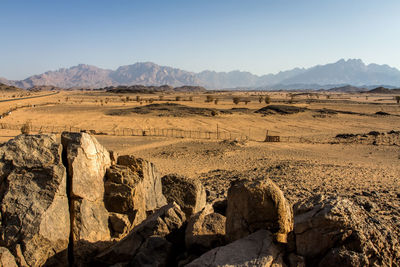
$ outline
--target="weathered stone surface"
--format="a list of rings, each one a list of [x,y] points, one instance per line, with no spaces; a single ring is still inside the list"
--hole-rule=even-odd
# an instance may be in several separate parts
[[[228,191],[227,217],[226,226],[226,237],[231,241],[239,239],[248,235],[260,229],[266,229],[275,234],[275,237],[278,242],[287,243],[287,234],[293,230],[293,215],[291,207],[285,198],[281,190],[269,179],[255,181],[243,180],[239,180],[232,182],[231,186]]]
[[[260,230],[225,246],[215,248],[209,251],[187,265],[186,266],[190,267],[211,266],[209,267],[234,266],[258,266],[262,267],[275,266],[273,267],[285,266],[282,258],[283,252],[280,248],[273,243],[273,236],[268,230]]]
[[[225,229],[226,219],[222,214],[215,213],[211,205],[207,205],[204,209],[191,217],[186,228],[185,237],[185,241],[187,248],[197,251],[203,252],[215,247],[223,245],[225,240]]]
[[[363,209],[348,199],[339,197],[316,196],[304,202],[296,204],[295,211],[295,226],[294,230],[296,237],[297,254],[304,256],[308,264],[315,266],[388,266],[400,264],[400,248],[393,235],[384,225],[377,224]]]
[[[0,247],[0,267],[17,267],[14,256],[12,255],[8,249],[4,247]]]
[[[116,264],[127,264],[138,261],[141,262],[144,258],[149,259],[161,248],[166,248],[170,247],[167,242],[158,240],[162,238],[169,242],[170,242],[176,238],[175,234],[178,234],[179,230],[184,224],[186,220],[185,215],[177,204],[171,203],[161,208],[132,230],[127,236],[117,243],[104,251],[97,256],[96,259],[97,264],[109,265]],[[149,237],[159,237],[155,240],[149,241]],[[151,251],[152,246],[156,251]],[[136,258],[137,255],[141,255],[140,258]],[[163,261],[159,259],[155,259],[153,260]],[[162,259],[167,258],[163,256]]]
[[[93,202],[103,199],[104,193],[104,177],[107,169],[111,164],[109,153],[94,137],[86,133],[78,133],[64,132],[61,137],[61,141],[67,157],[68,171],[69,179],[72,179],[70,193],[72,198],[81,198]]]
[[[175,202],[179,205],[188,217],[202,210],[206,204],[206,193],[204,188],[200,181],[175,174],[170,174],[161,178],[162,182],[162,191],[167,199],[168,203]]]
[[[61,150],[61,145],[56,143],[56,138],[52,135],[21,135],[0,146],[0,203],[1,212],[0,245],[8,248],[16,257],[17,262],[31,266],[41,266],[52,256],[59,254],[62,260],[66,260],[61,252],[67,251],[70,229],[70,225],[66,187],[67,183],[65,169],[62,163]]]
[[[78,262],[86,256],[91,251],[103,245],[102,241],[108,241],[111,239],[108,222],[109,214],[104,205],[104,179],[106,171],[111,163],[108,151],[93,137],[86,133],[74,133],[64,132],[61,136],[61,141],[64,149],[63,151],[67,167],[67,171],[69,188],[71,224],[74,255],[76,261]]]
[[[149,192],[144,192],[143,183],[144,178],[140,178],[138,173],[133,172],[128,166],[115,165],[107,169],[105,187],[105,193],[104,200],[105,206],[109,212],[113,212],[114,216],[110,218],[111,222],[115,221],[117,212],[127,220],[124,222],[125,228],[117,230],[114,228],[113,237],[122,237],[130,230],[141,222],[147,217],[146,212],[145,194]]]
[[[166,205],[167,201],[162,192],[162,186],[159,174],[154,164],[148,161],[135,157],[131,155],[124,155],[118,157],[117,164],[120,165],[129,167],[133,173],[137,173],[141,181],[144,194],[144,199],[146,207],[146,211],[153,211],[162,207]]]
[[[131,224],[128,215],[121,214],[117,213],[110,213],[109,222],[110,224],[113,237],[118,238],[119,238],[126,235],[129,228],[130,228]]]

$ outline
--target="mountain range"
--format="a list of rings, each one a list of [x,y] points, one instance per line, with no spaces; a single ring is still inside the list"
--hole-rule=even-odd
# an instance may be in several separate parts
[[[360,86],[375,86],[382,85],[395,87],[400,85],[400,70],[386,65],[371,64],[367,65],[360,59],[342,59],[334,63],[319,65],[309,68],[297,68],[277,73],[258,76],[251,73],[242,71],[218,72],[208,70],[196,73],[166,66],[162,66],[149,62],[141,62],[120,67],[115,70],[104,69],[89,65],[81,64],[68,68],[64,68],[54,71],[49,71],[42,74],[32,76],[19,81],[0,78],[0,83],[11,85],[23,88],[30,88],[35,86],[48,85],[64,88],[82,87],[93,88],[100,88],[110,86],[142,84],[140,85],[165,85],[176,86],[190,85],[203,86],[210,89],[316,89],[347,85]]]

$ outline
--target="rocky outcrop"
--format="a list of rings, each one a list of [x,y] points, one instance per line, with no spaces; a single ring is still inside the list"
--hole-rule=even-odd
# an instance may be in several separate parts
[[[287,243],[287,234],[293,230],[293,216],[291,207],[285,198],[281,190],[270,180],[268,178],[256,181],[242,180],[233,181],[228,192],[226,231],[227,240],[233,241],[241,238],[261,229],[267,229],[274,233],[277,242]]]
[[[0,146],[0,202],[1,214],[0,237],[0,245],[8,248],[14,255],[18,265],[41,266],[51,257],[59,257],[60,262],[66,262],[67,250],[70,232],[70,224],[68,208],[66,171],[62,163],[61,153],[62,149],[61,145],[56,142],[55,136],[43,135],[21,135]],[[3,255],[8,254],[4,251]]]
[[[176,242],[180,239],[179,235],[181,234],[179,231],[182,226],[184,226],[186,219],[185,215],[177,204],[172,203],[163,207],[151,215],[124,238],[120,241],[103,252],[96,257],[96,264],[108,265],[119,264],[123,266],[137,262],[141,262],[145,259],[148,259],[149,266],[165,266],[165,264],[158,265],[155,263],[166,263],[170,255],[169,251],[172,249],[172,242]],[[161,250],[164,254],[155,254],[155,250]]]
[[[275,266],[273,267],[285,266],[283,259],[283,250],[278,246],[273,243],[273,236],[268,230],[259,230],[254,233],[225,246],[216,248],[204,254],[197,259],[185,266],[190,267],[213,266],[258,266],[262,267]]]
[[[339,197],[317,196],[296,205],[295,227],[294,231],[296,238],[296,242],[297,254],[304,256],[308,265],[319,266],[388,266],[400,264],[400,247],[392,233],[385,228],[376,223],[373,218],[369,217],[365,210],[348,199]]]
[[[0,267],[17,267],[14,256],[12,255],[8,249],[4,247],[0,247]]]
[[[132,170],[133,172],[138,174],[144,192],[144,196],[145,206],[146,211],[153,211],[160,208],[167,204],[166,199],[163,194],[161,181],[160,176],[154,164],[148,161],[135,157],[131,155],[124,155],[118,157],[117,164],[120,165],[125,166]]]
[[[203,186],[199,180],[190,179],[176,174],[170,174],[161,178],[162,182],[162,191],[166,198],[169,203],[174,202],[178,203],[182,209],[185,213],[187,217],[189,217],[198,212],[202,210],[206,204],[206,195],[205,190]]]
[[[86,133],[74,133],[64,132],[61,136],[61,140],[64,150],[64,160],[67,167],[68,182],[69,188],[71,227],[71,240],[73,241],[74,259],[82,257],[97,247],[98,242],[110,241],[111,237],[108,222],[109,214],[105,207],[103,200],[104,196],[104,179],[106,170],[111,164],[109,153],[95,138]]]
[[[196,252],[204,252],[211,249],[224,244],[225,240],[225,230],[226,218],[222,215],[214,212],[212,206],[208,204],[204,209],[191,217],[186,228],[185,238],[186,248]]]

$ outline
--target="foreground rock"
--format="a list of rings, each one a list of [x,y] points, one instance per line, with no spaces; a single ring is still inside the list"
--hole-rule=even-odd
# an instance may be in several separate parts
[[[10,253],[8,249],[3,247],[0,247],[0,266],[3,267],[17,267],[17,265],[15,261],[14,256]]]
[[[147,212],[156,210],[166,205],[167,201],[163,193],[162,189],[162,185],[159,174],[154,164],[148,161],[135,157],[131,155],[125,155],[123,156],[119,156],[117,162],[118,165],[126,166],[132,170],[133,172],[137,173],[141,181],[144,193],[145,206]]]
[[[67,167],[68,182],[70,189],[69,195],[70,199],[71,225],[74,255],[74,259],[83,258],[104,241],[110,241],[111,237],[108,224],[109,214],[105,207],[103,200],[104,196],[104,179],[106,170],[111,164],[109,153],[95,138],[86,133],[72,133],[64,132],[61,136],[61,140],[64,150],[65,159]]]
[[[203,186],[199,180],[190,179],[176,174],[170,174],[162,177],[162,187],[163,193],[167,199],[168,203],[175,202],[180,206],[185,213],[188,218],[194,214],[200,211],[205,207],[206,203],[206,194],[205,190]]]
[[[260,230],[242,239],[236,241],[225,246],[216,248],[204,254],[200,257],[187,265],[189,267],[212,266],[257,266],[262,267],[275,266],[273,267],[286,266],[282,260],[283,252],[278,246],[273,243],[273,236],[268,230]]]
[[[104,200],[106,208],[110,213],[110,223],[113,237],[119,238],[123,237],[134,227],[146,219],[148,213],[152,213],[155,210],[167,204],[166,200],[162,193],[161,182],[160,177],[153,164],[142,159],[138,159],[130,155],[118,157],[117,162],[119,164],[111,166],[107,171],[106,175]]]
[[[186,248],[197,253],[204,252],[208,250],[224,244],[225,240],[225,229],[226,219],[222,214],[215,213],[211,205],[207,205],[204,209],[198,213],[192,216],[189,221],[186,229],[185,238]]]
[[[136,227],[123,239],[97,256],[95,261],[97,265],[106,265],[121,264],[118,266],[126,266],[130,264],[134,266],[141,266],[145,264],[149,266],[167,266],[174,249],[177,249],[183,242],[183,236],[180,230],[185,223],[186,219],[185,215],[177,204],[171,203],[161,208]]]
[[[291,207],[285,198],[282,192],[271,180],[267,179],[257,181],[241,180],[234,181],[229,189],[228,194],[226,230],[226,236],[228,240],[233,241],[244,237],[260,229],[267,229],[274,233],[277,242],[287,243],[287,234],[293,230],[293,216]]]
[[[308,265],[319,266],[399,266],[400,264],[400,249],[397,238],[386,228],[378,223],[365,212],[365,211],[348,199],[337,197],[318,196],[296,205],[295,229],[297,253],[305,257]]]
[[[0,245],[8,248],[15,255],[18,265],[41,266],[51,257],[60,259],[60,263],[66,263],[67,250],[70,231],[70,224],[66,186],[66,172],[62,162],[61,153],[62,149],[61,145],[56,143],[56,136],[42,135],[21,135],[0,146],[0,188],[1,210]],[[10,258],[7,252],[2,249],[2,260]]]

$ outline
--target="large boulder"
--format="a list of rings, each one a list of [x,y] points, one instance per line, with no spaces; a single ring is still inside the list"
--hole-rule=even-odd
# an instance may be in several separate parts
[[[282,258],[283,254],[283,250],[278,246],[273,243],[273,236],[268,230],[260,230],[225,246],[215,248],[209,251],[187,265],[187,267],[197,267],[206,266],[215,267],[230,266],[245,267],[250,266],[265,267],[274,266],[272,267],[286,266],[284,263]]]
[[[129,234],[117,243],[99,254],[96,258],[95,264],[102,266],[109,266],[115,264],[119,264],[119,266],[124,266],[136,263],[145,263],[149,266],[164,266],[167,264],[160,264],[169,261],[171,249],[180,245],[178,240],[183,239],[181,229],[185,225],[186,219],[185,215],[176,203],[171,203],[161,208],[151,215],[144,221],[133,229]],[[162,250],[164,253],[157,253]]]
[[[95,138],[86,133],[76,133],[64,132],[61,136],[61,141],[64,149],[63,151],[67,168],[68,181],[69,189],[72,237],[74,256],[75,259],[82,258],[103,243],[102,242],[110,241],[111,237],[108,222],[109,214],[104,205],[104,179],[106,170],[111,164],[109,153]]]
[[[0,267],[17,267],[14,256],[12,255],[8,249],[4,247],[0,247]]]
[[[226,228],[226,235],[229,241],[233,241],[241,238],[261,229],[266,229],[274,233],[276,241],[284,243],[287,243],[287,234],[293,230],[293,216],[292,209],[282,192],[270,179],[266,179],[254,181],[242,180],[233,181],[228,191],[227,215]]]
[[[205,207],[206,203],[206,193],[204,188],[202,184],[199,180],[193,179],[188,178],[180,175],[174,174],[170,174],[161,178],[162,184],[162,191],[167,199],[168,203],[175,202],[180,206],[185,213],[188,218],[194,214],[200,211]]]
[[[209,203],[204,209],[191,217],[186,228],[185,237],[185,242],[187,248],[197,252],[204,252],[216,247],[224,244],[225,238],[225,230],[226,218],[222,215],[214,212],[212,207]]]
[[[163,194],[161,181],[160,176],[154,164],[150,162],[143,159],[137,158],[131,155],[124,155],[117,158],[117,164],[130,168],[132,172],[136,173],[139,177],[144,194],[143,194],[146,210],[148,212],[154,211],[166,205],[167,203],[166,199]]]
[[[110,219],[113,237],[120,238],[130,231],[135,226],[142,222],[147,216],[155,210],[167,204],[166,200],[162,193],[161,182],[160,177],[153,164],[142,159],[138,159],[130,155],[118,157],[117,164],[107,169],[105,185],[105,195],[104,199],[105,205],[108,211],[113,213]]]
[[[105,192],[104,201],[106,209],[110,212],[110,220],[113,237],[122,238],[126,233],[145,219],[147,215],[146,212],[145,193],[139,175],[126,166],[115,165],[107,169],[105,185]]]
[[[1,214],[0,237],[0,245],[8,248],[14,255],[19,265],[42,266],[50,258],[59,257],[60,262],[67,262],[67,253],[70,231],[70,223],[68,202],[66,186],[67,182],[66,172],[62,162],[62,146],[57,143],[54,135],[20,135],[0,146],[0,204]],[[3,255],[8,254],[4,251]]]
[[[400,249],[398,241],[385,225],[379,224],[360,207],[348,199],[340,197],[317,196],[299,203],[295,205],[295,224],[294,231],[296,238],[296,242],[297,254],[305,257],[307,264],[314,266],[383,266],[400,266]]]

